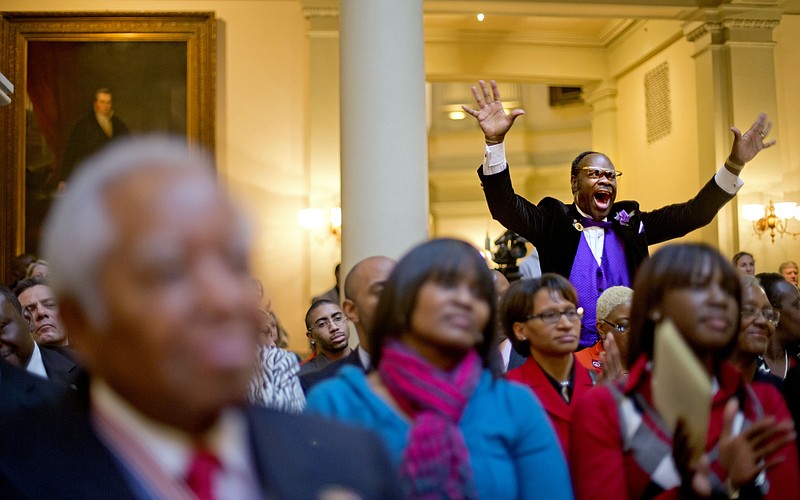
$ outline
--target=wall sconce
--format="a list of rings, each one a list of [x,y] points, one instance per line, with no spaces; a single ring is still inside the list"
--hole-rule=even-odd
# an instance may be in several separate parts
[[[341,241],[342,214],[340,207],[333,207],[328,209],[316,208],[308,208],[298,211],[298,224],[306,230],[315,231],[322,231],[335,237],[336,241]]]
[[[752,221],[754,232],[760,238],[762,234],[768,231],[772,242],[774,243],[776,232],[782,237],[788,235],[795,237],[800,234],[800,232],[792,232],[787,227],[790,219],[794,218],[800,220],[800,210],[795,202],[774,203],[770,200],[769,205],[757,204],[747,204],[742,207],[742,215],[745,220]]]

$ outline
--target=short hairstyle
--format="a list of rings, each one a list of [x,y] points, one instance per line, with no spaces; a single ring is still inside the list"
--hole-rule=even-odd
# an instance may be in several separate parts
[[[160,135],[141,135],[118,139],[79,166],[63,195],[56,199],[45,222],[41,246],[51,268],[48,278],[51,288],[58,297],[69,296],[77,301],[93,322],[100,324],[106,321],[106,306],[98,290],[98,271],[103,258],[112,246],[116,237],[114,225],[108,214],[105,194],[108,188],[136,172],[151,169],[173,170],[186,169],[207,173],[213,180],[213,165],[210,157],[195,147],[190,148],[185,139]],[[249,232],[245,219],[238,213],[240,230],[245,241],[249,241]]]
[[[377,305],[372,325],[368,329],[372,366],[377,367],[380,361],[382,349],[389,340],[393,339],[410,330],[412,315],[417,305],[418,294],[421,287],[428,282],[447,284],[456,283],[465,278],[474,278],[478,298],[488,303],[490,315],[482,333],[482,341],[475,347],[485,367],[489,367],[492,350],[496,312],[496,294],[491,273],[481,253],[469,243],[454,239],[445,238],[432,240],[414,247],[397,264],[387,279]]]
[[[527,357],[531,356],[530,343],[526,340],[519,340],[514,334],[513,327],[516,322],[525,322],[528,316],[533,312],[534,302],[534,297],[539,290],[548,289],[552,298],[560,297],[567,301],[573,303],[577,308],[578,302],[577,294],[571,283],[561,275],[554,273],[544,273],[539,277],[529,280],[522,280],[513,282],[505,293],[500,306],[500,318],[502,327],[514,350],[522,356]]]
[[[306,328],[310,331],[312,326],[311,321],[311,316],[314,311],[323,305],[329,304],[334,305],[340,308],[339,304],[330,300],[326,299],[321,299],[314,302],[309,308],[305,316],[305,322]]]
[[[781,274],[775,273],[760,273],[755,276],[764,290],[771,305],[774,309],[779,310],[781,309],[781,305],[785,294],[781,287],[784,282],[790,285],[788,286],[794,286],[788,282]]]
[[[571,167],[571,176],[577,176],[580,170],[580,164],[583,159],[587,156],[594,154],[603,154],[596,151],[584,151],[577,155],[573,161]]]
[[[40,265],[44,266],[49,267],[49,263],[45,260],[41,259],[37,259],[32,262],[27,266],[26,271],[26,278],[30,278],[33,277],[33,273],[35,268]]]
[[[96,90],[95,89],[94,96],[94,100],[96,101],[100,93],[101,94],[105,94],[112,95],[112,90],[108,87],[103,87]]]
[[[632,302],[633,295],[633,291],[631,288],[624,286],[613,286],[604,291],[597,300],[596,307],[596,317],[598,320],[602,320],[608,317],[612,310],[619,305]]]
[[[48,282],[39,278],[27,278],[19,281],[14,287],[13,292],[17,297],[26,290],[35,286],[40,285],[49,286]]]
[[[16,294],[9,288],[3,285],[0,285],[0,294],[4,297],[6,301],[10,302],[15,309],[21,314],[23,313],[23,309]]]
[[[797,263],[794,261],[789,260],[784,262],[780,264],[778,271],[778,272],[782,274],[784,270],[789,268],[793,268],[797,269],[798,267]]]
[[[752,254],[748,252],[742,251],[735,254],[732,259],[732,263],[734,266],[738,266],[738,261],[743,257],[748,256],[755,261],[755,260]]]
[[[644,262],[637,275],[634,286],[627,366],[632,366],[642,354],[652,360],[656,321],[651,315],[662,304],[665,294],[670,291],[709,283],[715,271],[721,272],[721,288],[735,299],[737,309],[741,309],[741,287],[738,275],[730,262],[715,249],[705,244],[690,243],[665,246]],[[714,354],[714,359],[717,363],[729,357],[736,345],[738,334],[731,336],[729,344]],[[739,332],[740,318],[737,313],[734,332]]]

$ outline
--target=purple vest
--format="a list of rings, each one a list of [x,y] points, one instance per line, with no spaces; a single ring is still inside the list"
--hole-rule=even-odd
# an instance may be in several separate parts
[[[579,350],[591,346],[599,340],[599,335],[596,330],[596,304],[599,297],[608,287],[621,285],[630,287],[630,280],[623,242],[613,230],[605,230],[602,260],[602,265],[598,266],[595,258],[585,238],[581,235],[578,247],[569,277],[578,294],[578,305],[584,309],[579,346]]]

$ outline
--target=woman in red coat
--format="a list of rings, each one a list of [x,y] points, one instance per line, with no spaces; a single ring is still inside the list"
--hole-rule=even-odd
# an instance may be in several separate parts
[[[508,290],[501,305],[501,320],[507,336],[517,352],[529,358],[522,366],[508,372],[507,379],[530,385],[545,409],[556,432],[565,454],[569,448],[569,428],[572,421],[573,401],[580,397],[592,387],[593,381],[588,370],[576,360],[574,352],[579,342],[582,310],[577,307],[577,295],[571,284],[562,276],[548,272],[537,279],[514,282]]]
[[[708,496],[727,498],[740,491],[742,498],[786,499],[799,497],[800,485],[797,474],[798,460],[792,423],[785,403],[774,387],[758,383],[748,384],[728,360],[736,344],[740,321],[741,293],[739,280],[730,263],[713,248],[698,244],[664,246],[641,268],[635,282],[628,356],[630,371],[625,383],[598,386],[577,402],[571,433],[570,462],[576,498],[658,498]],[[673,435],[653,405],[652,390],[653,349],[655,326],[667,317],[672,321],[707,373],[714,389],[704,459],[696,465],[673,459]]]

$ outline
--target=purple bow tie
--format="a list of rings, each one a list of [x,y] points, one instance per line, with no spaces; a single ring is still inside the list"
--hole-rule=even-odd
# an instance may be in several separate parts
[[[599,227],[605,229],[612,228],[612,222],[608,221],[597,221],[590,218],[584,217],[581,222],[584,227]]]

